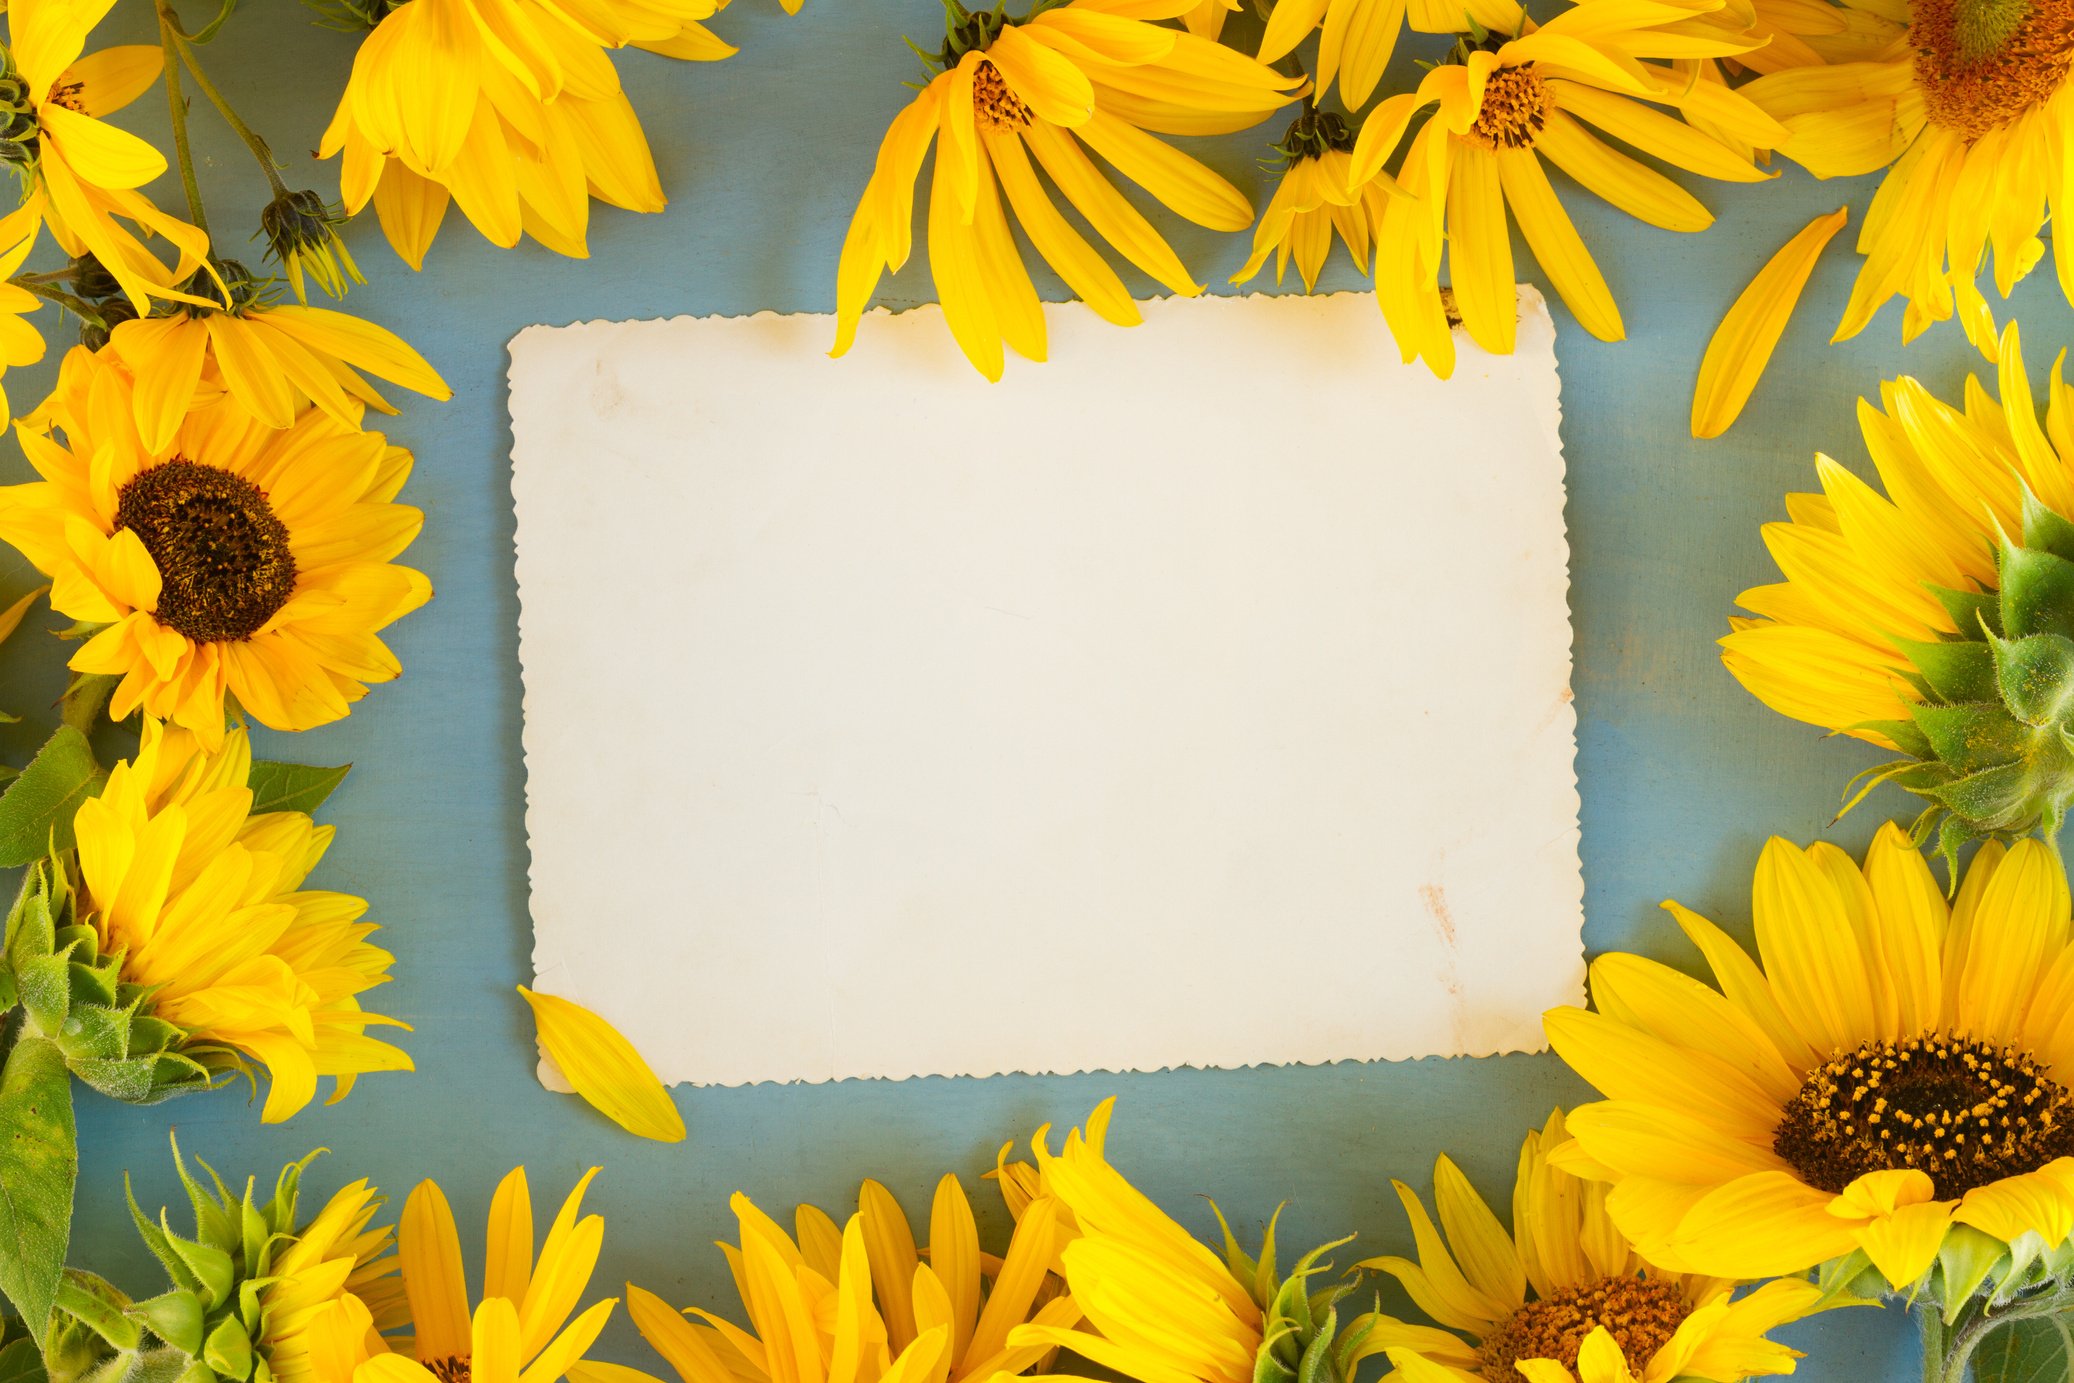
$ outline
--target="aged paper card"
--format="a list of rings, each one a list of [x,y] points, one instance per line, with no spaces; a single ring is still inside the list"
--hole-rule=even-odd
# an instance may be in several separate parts
[[[598,1009],[672,1082],[719,1083],[1290,1063],[1539,1049],[1542,1009],[1581,1000],[1583,972],[1562,464],[1552,323],[1538,294],[1522,288],[1518,354],[1490,359],[1466,342],[1452,382],[1400,363],[1371,297],[1352,295],[1155,300],[1128,332],[1073,306],[1047,308],[1054,360],[989,387],[962,364],[934,307],[868,318],[851,358],[827,360],[831,318],[770,316],[531,328],[513,342],[510,373],[536,984]]]

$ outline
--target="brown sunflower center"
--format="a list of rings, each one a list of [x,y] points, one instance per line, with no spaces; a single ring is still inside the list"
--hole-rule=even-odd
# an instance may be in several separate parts
[[[451,1356],[430,1361],[425,1366],[441,1383],[472,1383],[471,1363],[468,1358]]]
[[[1546,121],[1549,104],[1545,85],[1529,66],[1497,68],[1488,77],[1477,119],[1466,137],[1491,150],[1531,147]]]
[[[1858,1177],[1874,1171],[1915,1168],[1930,1174],[1938,1199],[1952,1199],[2003,1178],[2033,1171],[2061,1156],[2074,1156],[2074,1094],[2046,1073],[2032,1056],[2015,1048],[1933,1033],[1905,1039],[1869,1041],[1811,1070],[1775,1129],[1773,1148],[1816,1188],[1837,1194]]]
[[[1973,140],[2035,108],[2062,88],[2074,63],[2074,0],[1912,0],[1910,39],[1916,51],[1915,79],[1924,96],[1928,118]]]
[[[975,65],[973,77],[974,118],[984,127],[1002,131],[1012,131],[1028,127],[1032,120],[1032,111],[1015,95],[993,62],[983,61]]]
[[[1637,1373],[1672,1336],[1691,1310],[1681,1291],[1672,1283],[1636,1277],[1607,1277],[1526,1303],[1483,1339],[1480,1352],[1481,1375],[1488,1380],[1515,1380],[1522,1377],[1515,1366],[1520,1360],[1553,1359],[1574,1371],[1583,1342],[1598,1326],[1606,1328]]]
[[[140,473],[119,489],[115,530],[133,530],[155,563],[163,581],[155,618],[196,642],[236,641],[253,636],[286,602],[294,590],[297,572],[287,530],[258,486],[225,470],[176,457]]]

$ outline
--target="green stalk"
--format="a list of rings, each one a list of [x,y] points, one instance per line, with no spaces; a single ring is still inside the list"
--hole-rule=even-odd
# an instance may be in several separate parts
[[[186,102],[181,88],[177,21],[165,0],[154,0],[159,23],[171,124],[177,160],[192,223],[206,234],[209,228],[194,165],[187,124]]]
[[[191,41],[174,19],[171,23],[170,34],[181,58],[198,87],[253,155],[268,179],[275,197],[287,196],[288,190],[279,176],[277,164],[266,141],[240,117],[217,86],[211,81],[200,63]],[[163,16],[167,13],[162,0],[159,5]]]

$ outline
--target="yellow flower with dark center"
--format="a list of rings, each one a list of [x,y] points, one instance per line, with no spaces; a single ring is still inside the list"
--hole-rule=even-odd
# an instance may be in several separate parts
[[[87,36],[112,7],[114,0],[16,0],[7,10],[10,70],[0,87],[12,106],[6,137],[10,146],[22,150],[32,181],[26,205],[34,206],[68,255],[92,254],[104,265],[139,312],[148,312],[153,299],[193,300],[175,289],[201,267],[208,250],[207,233],[159,210],[138,190],[165,171],[166,159],[149,142],[105,122],[104,117],[128,105],[152,85],[163,66],[159,48],[143,45],[115,47],[82,56]],[[164,236],[177,250],[177,263],[168,270],[137,234]]]
[[[1242,284],[1257,275],[1272,253],[1278,286],[1293,256],[1308,293],[1313,289],[1336,232],[1359,268],[1366,273],[1372,233],[1388,198],[1400,191],[1386,173],[1360,186],[1350,181],[1353,136],[1339,117],[1329,112],[1306,111],[1275,148],[1285,157],[1279,184],[1256,226],[1250,258],[1231,281]]]
[[[306,729],[344,717],[370,684],[392,680],[402,668],[377,633],[430,598],[428,578],[394,562],[423,526],[420,511],[393,502],[411,469],[411,455],[375,433],[347,427],[316,408],[302,411],[287,430],[269,429],[224,395],[195,405],[163,446],[148,446],[137,433],[133,393],[152,387],[113,360],[75,347],[63,364],[58,390],[17,435],[43,480],[0,489],[0,535],[54,580],[52,607],[88,625],[103,626],[70,660],[74,671],[118,677],[109,708],[118,720],[138,710],[190,729],[212,750],[223,741],[227,703],[276,730]]]
[[[1953,1233],[1999,1240],[1993,1251],[1954,1258],[1949,1276],[1975,1266],[1972,1279],[1941,1284],[1953,1311],[1987,1276],[2002,1246],[2034,1233],[2051,1250],[2074,1234],[2074,961],[2066,878],[2044,843],[1983,844],[1950,904],[1903,832],[1885,825],[1860,866],[1836,846],[1771,840],[1757,865],[1753,895],[1755,958],[1711,922],[1673,903],[1664,904],[1712,967],[1716,989],[1651,960],[1615,952],[1590,968],[1597,1010],[1555,1009],[1545,1019],[1551,1044],[1606,1100],[1571,1113],[1578,1157],[1558,1163],[1611,1185],[1606,1207],[1617,1227],[1648,1260],[1672,1271],[1749,1278],[1793,1274],[1857,1254],[1897,1289],[1919,1282]]]
[[[548,4],[540,0],[411,0],[391,11],[362,43],[347,89],[320,146],[320,156],[342,155],[341,188],[344,207],[355,214],[372,201],[392,247],[417,269],[454,201],[486,239],[506,248],[525,235],[565,256],[586,257],[590,198],[635,211],[659,212],[666,203],[645,137],[602,43],[631,43],[683,58],[722,57],[729,51],[696,22],[714,12],[712,0],[633,5],[611,0]]]
[[[1444,1155],[1435,1162],[1434,1193],[1443,1236],[1414,1192],[1402,1182],[1393,1183],[1415,1230],[1418,1260],[1384,1256],[1360,1265],[1394,1275],[1420,1310],[1445,1329],[1378,1316],[1362,1342],[1361,1355],[1385,1355],[1402,1383],[1668,1383],[1677,1378],[1734,1380],[1793,1372],[1798,1353],[1766,1338],[1767,1332],[1814,1309],[1819,1291],[1807,1282],[1776,1281],[1734,1300],[1735,1281],[1663,1271],[1644,1261],[1607,1215],[1605,1187],[1577,1179],[1550,1160],[1570,1139],[1559,1110],[1523,1143],[1512,1199],[1510,1233],[1452,1161]]]
[[[588,1170],[558,1210],[535,1258],[534,1221],[527,1178],[521,1166],[499,1183],[490,1207],[481,1294],[470,1296],[456,1224],[446,1197],[434,1181],[421,1182],[408,1199],[399,1228],[401,1271],[413,1332],[409,1354],[384,1350],[371,1353],[349,1377],[360,1383],[553,1383],[579,1364],[608,1321],[618,1299],[600,1300],[569,1320],[585,1293],[602,1247],[605,1225],[600,1215],[580,1216],[583,1193],[598,1169]],[[344,1378],[326,1378],[321,1383],[348,1383]]]
[[[253,299],[230,311],[182,308],[165,315],[130,320],[116,325],[102,354],[125,365],[138,386],[133,392],[135,424],[147,449],[167,447],[196,400],[220,396],[267,428],[286,429],[312,404],[343,426],[358,429],[364,406],[392,415],[397,412],[362,372],[442,401],[452,397],[452,389],[419,353],[392,332],[376,323],[333,309]]]
[[[1154,136],[1225,133],[1249,127],[1289,101],[1301,82],[1196,35],[1148,22],[1187,13],[1195,0],[1151,0],[1121,13],[1094,0],[1071,0],[1023,20],[982,13],[954,29],[943,48],[943,71],[893,120],[848,231],[838,269],[836,356],[846,352],[880,276],[905,264],[912,245],[913,187],[933,143],[936,148],[927,232],[930,266],[947,323],[969,362],[990,380],[1002,376],[1005,347],[1033,361],[1046,358],[1046,331],[1039,300],[1012,234],[1002,199],[1037,251],[1075,294],[1108,321],[1133,326],[1141,317],[1111,264],[1062,216],[1036,175],[1038,167],[1112,250],[1178,295],[1202,292],[1170,246],[1088,157],[1089,150],[1177,214],[1213,229],[1236,231],[1252,225],[1252,209],[1244,194],[1204,165]]]
[[[1439,278],[1444,247],[1455,309],[1472,337],[1492,354],[1511,353],[1517,321],[1509,217],[1580,324],[1600,339],[1621,340],[1625,330],[1610,288],[1549,183],[1544,158],[1599,197],[1651,224],[1687,232],[1705,229],[1713,217],[1672,180],[1602,142],[1592,128],[1688,172],[1746,183],[1772,176],[1697,125],[1732,132],[1745,146],[1768,147],[1784,131],[1740,95],[1717,83],[1689,79],[1643,59],[1699,57],[1745,51],[1749,40],[1648,23],[1661,17],[1612,0],[1582,0],[1519,38],[1458,45],[1450,61],[1429,70],[1416,91],[1388,97],[1367,117],[1353,151],[1352,180],[1365,184],[1379,173],[1419,111],[1436,107],[1405,152],[1397,181],[1412,197],[1391,199],[1382,211],[1376,237],[1377,297],[1406,361],[1420,356],[1443,378],[1453,369],[1454,344]],[[1699,0],[1683,11],[1702,16],[1721,7]]]
[[[2067,0],[1910,0],[1907,35],[1872,60],[1771,74],[1747,86],[1744,93],[1784,123],[1788,133],[1776,148],[1821,178],[1886,171],[1858,239],[1863,261],[1835,337],[1843,340],[1861,332],[1881,306],[1898,295],[1908,301],[1908,335],[1965,307],[1955,299],[1953,281],[1971,282],[1987,259],[2004,298],[2044,254],[2039,236],[2049,213],[2059,210],[2071,169],[2065,131],[2073,120],[2074,4]],[[2056,235],[2053,250],[2062,290],[2074,302],[2074,245]]]
[[[262,1116],[269,1123],[289,1118],[313,1099],[320,1076],[336,1080],[333,1102],[345,1097],[361,1072],[411,1070],[408,1054],[366,1035],[367,1027],[395,1022],[362,1009],[358,996],[387,980],[392,956],[367,942],[366,901],[349,895],[303,889],[304,881],[329,848],[334,832],[299,811],[251,815],[250,749],[243,730],[225,736],[220,751],[206,751],[194,736],[147,719],[137,755],[113,768],[101,795],[82,804],[75,815],[83,918],[96,934],[102,956],[119,957],[121,980],[147,991],[146,1013],[184,1033],[182,1053],[210,1066],[261,1064],[272,1080]]]
[[[907,1337],[896,1341],[894,1321],[874,1298],[875,1261],[897,1251],[896,1245],[870,1245],[863,1214],[853,1215],[839,1233],[827,1217],[809,1207],[801,1209],[797,1241],[739,1192],[729,1201],[739,1223],[739,1246],[725,1246],[750,1324],[747,1331],[715,1313],[694,1307],[680,1315],[652,1293],[629,1285],[629,1312],[643,1336],[687,1383],[946,1383],[957,1349],[956,1322],[964,1318],[976,1334],[983,1324],[936,1294],[945,1287],[931,1265],[916,1265],[919,1317],[900,1316]]]

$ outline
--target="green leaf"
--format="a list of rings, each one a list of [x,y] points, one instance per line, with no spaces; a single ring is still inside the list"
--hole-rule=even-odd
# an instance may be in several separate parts
[[[1972,1356],[1976,1383],[2064,1383],[2074,1375],[2074,1333],[2065,1314],[2014,1320],[1990,1331]]]
[[[2074,640],[2050,633],[1992,642],[2000,696],[2012,715],[2026,724],[2038,727],[2054,724],[2074,709]]]
[[[58,1311],[84,1326],[117,1351],[135,1350],[142,1341],[142,1327],[125,1313],[129,1303],[106,1281],[69,1269],[61,1278],[56,1303]]]
[[[1948,703],[1990,702],[1998,699],[1995,662],[1992,651],[1986,643],[1978,641],[1921,642],[1897,640],[1899,649],[1913,664],[1925,685],[1942,701]]]
[[[2074,563],[2040,549],[2004,547],[2001,559],[2001,616],[2005,636],[2025,636],[2041,633],[2074,635]]]
[[[52,735],[26,769],[0,795],[0,867],[22,867],[73,847],[73,819],[80,805],[98,794],[107,777],[96,761],[85,736],[71,726],[62,726]]]
[[[71,1082],[61,1054],[46,1038],[26,1036],[16,1042],[0,1075],[0,1246],[0,1288],[40,1344],[47,1327],[67,1253],[77,1165],[76,1133],[71,1102]]]
[[[40,1354],[33,1342],[27,1339],[17,1339],[0,1348],[0,1383],[48,1383]]]
[[[347,776],[351,766],[321,767],[266,761],[253,761],[248,783],[254,793],[253,814],[293,811],[312,815]]]

